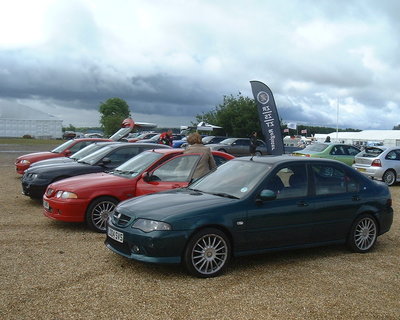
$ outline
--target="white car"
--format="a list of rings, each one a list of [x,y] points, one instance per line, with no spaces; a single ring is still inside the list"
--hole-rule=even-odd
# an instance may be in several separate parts
[[[400,147],[372,146],[374,147],[368,147],[364,150],[355,156],[355,163],[351,166],[355,169],[371,178],[381,180],[390,186],[400,180]]]

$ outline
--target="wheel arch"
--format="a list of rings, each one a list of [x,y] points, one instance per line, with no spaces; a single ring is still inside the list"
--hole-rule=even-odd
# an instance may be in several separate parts
[[[356,215],[352,221],[348,234],[351,232],[351,227],[356,220],[363,215],[369,215],[373,217],[374,218],[377,225],[377,231],[378,235],[380,234],[380,230],[381,228],[378,215],[379,215],[379,212],[376,210],[371,209],[373,208],[365,208],[364,210],[360,210],[357,215]]]
[[[187,238],[186,243],[181,254],[182,258],[188,245],[190,241],[194,236],[196,234],[202,230],[209,228],[212,228],[217,229],[222,232],[227,236],[230,245],[231,251],[230,255],[233,256],[234,248],[233,236],[232,235],[228,228],[222,225],[218,224],[207,224],[198,227],[192,231],[189,237]]]

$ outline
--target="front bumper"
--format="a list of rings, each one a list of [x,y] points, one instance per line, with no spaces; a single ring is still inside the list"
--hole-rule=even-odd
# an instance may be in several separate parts
[[[33,184],[27,183],[29,182],[22,181],[22,192],[23,194],[32,198],[42,198],[44,194],[47,187],[47,183],[46,185]]]
[[[107,227],[107,237],[105,241],[106,247],[114,252],[130,259],[148,263],[169,264],[177,264],[181,263],[181,259],[185,246],[190,235],[188,231],[155,231],[147,233],[141,231],[130,227],[121,228],[114,225],[109,220]],[[123,241],[122,243],[110,238],[109,233],[109,228],[119,232],[123,233]]]
[[[52,219],[64,221],[69,222],[85,222],[85,217],[86,209],[89,201],[83,199],[59,200],[55,198],[47,198],[46,195],[43,197],[44,211],[44,215]],[[48,205],[47,209],[45,205],[46,201]]]

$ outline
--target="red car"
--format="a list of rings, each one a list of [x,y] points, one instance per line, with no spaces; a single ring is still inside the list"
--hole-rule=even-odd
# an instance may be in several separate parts
[[[29,168],[32,163],[42,160],[60,157],[68,157],[78,151],[90,144],[94,142],[105,141],[119,141],[128,134],[135,126],[135,122],[131,118],[127,118],[121,123],[121,128],[108,139],[98,138],[83,138],[75,139],[67,141],[50,152],[41,152],[28,154],[18,157],[15,162],[16,168],[17,173],[23,174],[25,170]]]
[[[113,141],[109,139],[95,138],[81,138],[77,139],[69,140],[49,152],[40,152],[23,155],[17,158],[15,164],[17,173],[22,174],[29,168],[31,164],[36,162],[42,160],[61,157],[68,157],[78,151],[92,143],[96,142],[105,141]]]
[[[112,212],[117,204],[121,201],[141,195],[176,188],[186,187],[191,181],[194,170],[201,156],[200,154],[182,154],[184,149],[156,149],[142,152],[118,167],[113,172],[87,174],[61,180],[49,185],[43,197],[44,214],[50,218],[70,222],[86,222],[91,229],[100,232],[105,232],[107,218]],[[212,151],[217,166],[235,157],[223,152]]]

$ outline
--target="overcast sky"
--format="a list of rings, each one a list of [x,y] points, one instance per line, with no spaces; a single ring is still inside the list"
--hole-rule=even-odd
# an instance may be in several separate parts
[[[97,126],[99,117],[98,108],[101,102],[112,97],[120,97],[128,102],[133,118],[138,121],[155,122],[161,127],[177,127],[190,124],[196,115],[213,109],[223,101],[223,95],[240,94],[253,98],[249,81],[258,80],[267,84],[273,92],[280,116],[285,122],[336,127],[338,113],[339,128],[380,129],[391,129],[400,122],[400,0],[374,0],[299,0],[242,0],[167,0],[109,0],[0,0],[0,105],[6,106],[8,102],[17,102],[51,114],[62,120],[64,126]]]

